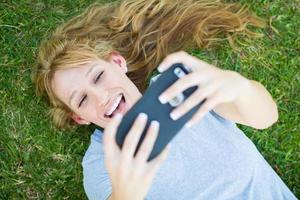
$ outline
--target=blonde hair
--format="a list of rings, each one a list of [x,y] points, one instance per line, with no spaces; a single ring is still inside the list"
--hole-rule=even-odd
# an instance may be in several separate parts
[[[102,5],[97,3],[90,6],[82,14],[71,19],[57,28],[47,40],[43,41],[39,49],[37,69],[34,78],[38,94],[46,94],[51,106],[50,113],[56,126],[61,127],[71,124],[70,114],[72,111],[61,101],[57,98],[51,88],[51,82],[53,74],[58,70],[65,69],[88,61],[95,58],[107,59],[110,53],[114,52],[118,52],[126,59],[128,66],[128,76],[135,84],[141,92],[145,91],[147,78],[166,55],[176,51],[191,47],[204,48],[208,47],[211,43],[225,36],[231,41],[232,36],[240,34],[251,36],[257,36],[258,34],[249,30],[248,26],[263,27],[263,21],[249,12],[247,8],[233,3],[223,3],[218,0],[201,0],[197,1],[193,0],[127,0],[120,2],[116,2]]]

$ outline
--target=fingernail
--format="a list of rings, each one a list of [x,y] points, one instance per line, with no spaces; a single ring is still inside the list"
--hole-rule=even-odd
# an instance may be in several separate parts
[[[151,123],[151,127],[152,126],[156,128],[159,127],[159,122],[155,120],[154,119]]]
[[[115,119],[120,120],[122,118],[122,114],[118,113],[114,116]]]
[[[159,96],[159,101],[163,104],[167,103],[166,102],[166,100],[164,96]]]
[[[171,111],[170,116],[173,120],[177,120],[178,118],[179,117],[177,112],[172,112]]]
[[[190,128],[192,125],[192,123],[190,122],[188,122],[184,125],[188,128]]]
[[[140,113],[138,117],[141,119],[146,119],[147,118],[147,114],[143,113]]]
[[[164,67],[160,66],[156,69],[160,72],[163,72],[163,68]]]

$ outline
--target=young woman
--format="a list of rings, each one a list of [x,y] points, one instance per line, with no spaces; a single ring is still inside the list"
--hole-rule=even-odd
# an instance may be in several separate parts
[[[194,47],[204,48],[226,35],[231,43],[234,35],[256,36],[248,29],[248,25],[259,27],[263,25],[262,21],[248,12],[245,8],[234,4],[227,4],[216,1],[203,1],[180,0],[176,1],[132,0],[103,5],[94,4],[81,15],[75,17],[56,29],[50,38],[41,45],[38,57],[38,65],[35,81],[39,93],[46,93],[51,105],[51,112],[55,124],[59,127],[64,127],[75,123],[85,125],[93,123],[105,128],[104,133],[97,129],[91,137],[91,143],[83,159],[84,188],[90,199],[256,199],[296,199],[295,197],[259,153],[254,145],[234,123],[239,123],[260,129],[269,127],[277,121],[278,115],[276,105],[264,87],[256,81],[249,80],[236,72],[220,69],[179,50]],[[117,127],[122,117],[142,95],[146,87],[147,79],[160,63],[159,70],[163,71],[175,62],[181,62],[192,70],[191,74],[178,81],[164,92],[159,99],[164,104],[175,95],[187,88],[196,85],[200,86],[190,98],[170,114],[174,121],[206,97],[206,102],[159,156],[150,162],[146,161],[155,141],[159,127],[159,122],[153,121],[147,132],[147,136],[135,157],[133,156],[138,140],[147,120],[147,116],[141,113],[134,123],[125,140],[123,148],[119,149],[114,139]]]

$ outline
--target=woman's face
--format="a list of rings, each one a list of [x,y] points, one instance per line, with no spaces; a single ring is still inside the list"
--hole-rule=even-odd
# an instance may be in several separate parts
[[[74,112],[69,115],[79,124],[87,124],[94,123],[101,127],[105,128],[106,124],[110,121],[111,117],[118,112],[123,114],[129,110],[129,109],[142,95],[134,84],[126,75],[127,68],[125,59],[121,56],[117,54],[111,54],[108,62],[100,59],[92,61],[90,63],[62,70],[55,72],[51,85],[55,95]]]

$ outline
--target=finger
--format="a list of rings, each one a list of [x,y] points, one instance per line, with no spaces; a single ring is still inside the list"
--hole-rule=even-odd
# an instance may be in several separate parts
[[[141,135],[142,135],[144,129],[147,122],[147,115],[144,113],[140,113],[138,117],[136,119],[133,125],[127,135],[124,142],[121,153],[121,162],[126,165],[129,162],[133,159],[133,156],[135,151]]]
[[[169,55],[163,59],[163,60],[157,68],[159,72],[163,72],[164,71],[173,65],[173,64],[181,62],[181,57],[186,57],[186,55],[187,53],[183,51],[178,51],[180,52],[176,52]]]
[[[179,51],[171,54],[166,57],[158,67],[158,71],[161,72],[165,71],[167,69],[176,63],[181,63],[185,65],[186,67],[191,68],[192,71],[203,67],[209,65],[209,64],[195,57],[190,55],[187,53],[183,51]]]
[[[198,89],[190,96],[180,105],[170,113],[170,117],[174,120],[176,120],[178,119],[189,111],[194,107],[204,100],[206,98],[212,94],[217,90],[218,86],[218,85],[216,82],[214,85],[214,83]]]
[[[154,176],[157,172],[161,166],[164,161],[166,160],[170,150],[170,145],[169,143],[166,147],[159,155],[149,162],[146,178],[150,180],[152,180]]]
[[[164,104],[173,98],[181,92],[191,87],[196,85],[200,86],[206,84],[210,82],[214,82],[216,74],[215,70],[212,68],[203,68],[205,69],[198,70],[187,75],[179,79],[162,93],[159,97],[159,101]]]
[[[140,147],[136,156],[136,159],[137,165],[142,165],[149,157],[151,153],[156,140],[158,135],[159,129],[159,122],[157,121],[152,121],[150,126],[148,130],[147,131],[146,137],[144,138],[143,142]]]
[[[193,73],[191,73],[179,79],[174,83],[159,96],[159,101],[164,104],[173,98],[181,92],[193,86],[200,84],[204,81],[205,77],[206,76],[199,76],[199,74],[195,72]]]
[[[110,122],[109,122],[104,130],[103,142],[104,148],[105,157],[110,158],[114,157],[115,156],[114,154],[121,150],[120,149],[116,142],[115,137],[117,131],[117,127],[118,127],[122,119],[122,115],[118,113],[118,114],[115,115]]]
[[[186,126],[189,127],[201,120],[205,114],[214,108],[217,104],[221,102],[221,100],[218,95],[214,95],[211,97],[207,98],[207,100],[205,102],[195,114],[193,115],[192,119],[187,122]]]

